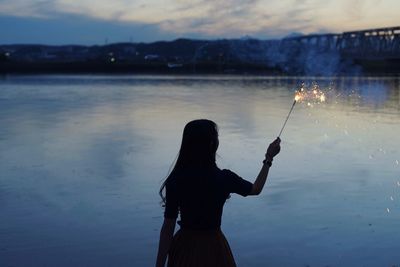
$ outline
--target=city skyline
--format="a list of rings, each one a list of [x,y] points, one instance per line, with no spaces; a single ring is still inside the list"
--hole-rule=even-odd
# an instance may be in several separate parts
[[[104,0],[82,0],[78,2],[65,0],[42,0],[38,1],[18,0],[0,0],[0,44],[30,43],[53,44],[78,44],[89,45],[122,42],[149,42],[182,38],[205,39],[240,38],[246,36],[262,39],[270,39],[281,38],[293,33],[335,33],[372,28],[398,26],[400,21],[396,15],[400,7],[400,3],[394,0],[335,1],[307,0],[234,0],[220,1],[198,0],[193,1],[175,0],[166,0],[134,1],[122,0],[111,2]]]

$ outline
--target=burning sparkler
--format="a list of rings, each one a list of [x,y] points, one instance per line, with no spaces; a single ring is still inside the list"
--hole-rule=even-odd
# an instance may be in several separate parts
[[[308,106],[312,106],[311,102],[314,102],[321,103],[326,101],[326,97],[324,93],[320,90],[317,84],[313,84],[313,86],[311,90],[307,90],[304,85],[303,83],[301,87],[299,90],[296,90],[294,100],[290,110],[282,127],[279,133],[278,137],[280,137],[292,112],[297,102],[300,102],[305,100],[309,101],[307,103]]]

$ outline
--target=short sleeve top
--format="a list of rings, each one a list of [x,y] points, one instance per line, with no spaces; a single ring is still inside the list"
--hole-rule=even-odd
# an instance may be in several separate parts
[[[223,208],[224,203],[231,193],[235,193],[245,197],[250,194],[252,187],[252,183],[242,178],[235,173],[229,170],[221,170],[216,167],[209,170],[198,170],[194,169],[182,171],[177,171],[170,176],[166,184],[166,204],[164,216],[166,218],[176,219],[180,213],[180,221],[178,222],[181,228],[196,229],[215,229],[220,227]]]

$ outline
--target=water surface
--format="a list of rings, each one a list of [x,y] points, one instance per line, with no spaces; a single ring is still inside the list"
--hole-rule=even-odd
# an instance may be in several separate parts
[[[157,192],[178,152],[183,126],[191,119],[208,118],[218,123],[220,130],[219,167],[231,169],[252,182],[259,171],[267,145],[276,137],[293,101],[293,92],[302,83],[317,82],[328,95],[326,103],[309,106],[305,103],[297,104],[282,136],[282,152],[275,160],[264,191],[257,197],[233,196],[225,206],[222,226],[239,266],[400,266],[399,242],[400,200],[400,93],[399,79],[366,77],[347,78],[190,76],[6,76],[0,78],[0,266],[154,266],[160,228],[163,218]]]

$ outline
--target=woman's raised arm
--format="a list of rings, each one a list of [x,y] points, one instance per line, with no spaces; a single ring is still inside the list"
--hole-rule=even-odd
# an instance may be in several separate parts
[[[273,158],[280,152],[280,143],[281,141],[279,137],[273,141],[269,146],[267,150],[267,152],[265,156],[265,160],[263,161],[263,165],[254,183],[251,191],[249,195],[259,195],[261,192],[264,186],[267,179],[270,167],[271,167]]]

